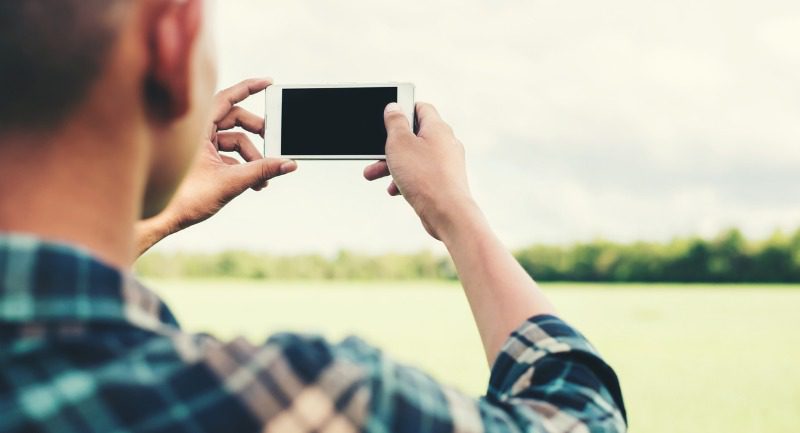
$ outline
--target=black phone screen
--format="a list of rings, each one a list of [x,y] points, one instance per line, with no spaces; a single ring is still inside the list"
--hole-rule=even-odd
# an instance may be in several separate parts
[[[334,156],[347,155],[384,155],[387,135],[384,123],[384,109],[389,103],[398,101],[398,87],[366,87],[364,88],[328,88],[282,89],[281,151],[282,155],[330,155]]]

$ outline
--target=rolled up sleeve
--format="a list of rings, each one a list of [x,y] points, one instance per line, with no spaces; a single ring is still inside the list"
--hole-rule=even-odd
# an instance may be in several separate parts
[[[537,316],[527,321],[512,334],[501,351],[492,369],[488,392],[484,400],[491,407],[501,409],[522,431],[570,432],[575,431],[598,432],[620,432],[626,430],[626,414],[619,382],[612,368],[604,362],[595,349],[579,332],[558,318],[551,316]]]
[[[600,433],[623,432],[626,428],[625,412],[619,385],[615,374],[583,336],[557,317],[539,316],[529,320],[512,333],[493,366],[487,394],[480,398],[471,397],[440,383],[420,370],[394,362],[381,351],[357,338],[349,338],[337,344],[330,344],[321,337],[284,334],[273,337],[265,346],[255,347],[239,342],[210,358],[212,370],[225,384],[224,388],[246,406],[267,432],[392,433],[451,433],[583,432]]]

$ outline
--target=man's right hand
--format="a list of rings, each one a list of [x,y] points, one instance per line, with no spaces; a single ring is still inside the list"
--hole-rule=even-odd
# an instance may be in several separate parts
[[[434,238],[442,240],[447,229],[459,215],[463,217],[465,212],[476,210],[468,184],[465,165],[464,147],[454,134],[449,125],[442,120],[434,106],[421,102],[415,106],[420,131],[415,136],[410,122],[399,105],[393,102],[387,106],[385,112],[385,122],[388,135],[386,146],[387,159],[368,166],[364,171],[365,178],[371,181],[389,176],[393,179],[388,189],[390,196],[402,195],[420,217],[425,228]]]

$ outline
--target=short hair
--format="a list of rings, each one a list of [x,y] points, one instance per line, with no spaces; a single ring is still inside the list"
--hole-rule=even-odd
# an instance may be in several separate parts
[[[70,110],[82,102],[92,85],[102,72],[106,59],[118,32],[119,18],[117,7],[128,0],[0,0],[0,131],[33,128],[54,128],[69,116]]]

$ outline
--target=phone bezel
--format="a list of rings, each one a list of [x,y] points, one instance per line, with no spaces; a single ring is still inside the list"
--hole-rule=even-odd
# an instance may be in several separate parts
[[[380,160],[385,159],[385,155],[285,155],[281,151],[282,102],[283,89],[349,88],[394,87],[398,89],[398,102],[404,110],[410,122],[413,122],[415,106],[414,94],[415,86],[409,83],[388,82],[390,83],[347,83],[325,84],[309,84],[305,85],[299,84],[275,84],[266,89],[266,105],[264,147],[264,155],[271,157],[276,157],[301,160]]]

